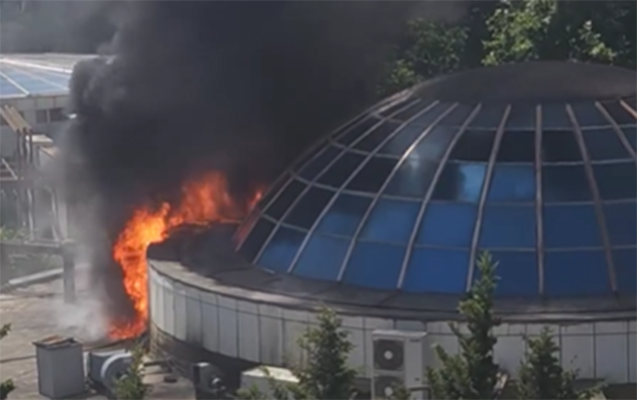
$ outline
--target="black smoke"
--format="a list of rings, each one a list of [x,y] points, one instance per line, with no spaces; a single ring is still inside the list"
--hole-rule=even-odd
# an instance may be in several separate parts
[[[107,286],[108,300],[121,307],[121,284],[115,267],[107,259],[109,242],[114,240],[135,205],[175,199],[184,181],[201,171],[220,170],[227,174],[233,194],[239,201],[257,183],[267,183],[313,140],[374,100],[376,83],[393,39],[417,2],[185,2],[136,1],[120,4],[119,28],[110,46],[114,56],[81,63],[74,69],[71,85],[71,109],[76,115],[64,140],[67,186],[70,196],[83,203],[92,204],[91,217],[84,219],[86,239],[94,248],[95,280]]]

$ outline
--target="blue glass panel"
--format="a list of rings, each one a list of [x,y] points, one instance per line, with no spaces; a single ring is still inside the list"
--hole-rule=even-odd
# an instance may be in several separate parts
[[[637,250],[633,248],[631,249],[627,249],[615,250],[613,253],[613,258],[615,269],[618,291],[623,294],[635,294],[637,291]]]
[[[583,128],[595,126],[610,126],[609,122],[604,116],[597,108],[593,102],[575,103],[571,104],[574,113],[577,121],[580,127]]]
[[[282,222],[295,226],[306,229],[310,228],[331,199],[335,192],[315,187],[311,187],[298,201],[292,208]]]
[[[396,246],[367,242],[358,242],[354,248],[343,277],[343,282],[349,284],[358,285],[371,288],[388,290],[396,288],[402,264],[406,251],[406,247],[402,246]]]
[[[537,265],[537,257],[535,252],[525,251],[492,251],[493,260],[498,263],[496,273],[499,279],[496,291],[496,296],[517,297],[530,297],[539,295],[539,277]],[[475,274],[479,276],[479,271]]]
[[[243,243],[240,249],[241,254],[250,262],[253,262],[255,258],[270,235],[275,226],[273,222],[263,218],[261,218],[255,225]]]
[[[505,127],[506,130],[514,130],[535,131],[536,119],[536,104],[516,104],[512,106],[507,119]]]
[[[405,201],[381,198],[372,210],[363,228],[360,236],[362,239],[386,242],[401,243],[399,244],[407,243],[414,228],[414,222],[421,206],[420,202]]]
[[[466,288],[468,265],[469,267],[469,255],[468,251],[447,250],[419,248],[414,248],[405,275],[403,285],[403,290],[407,292],[426,292],[456,294],[464,293]]]
[[[637,151],[637,129],[634,125],[629,127],[622,127],[622,132],[623,130],[624,135],[634,150]]]
[[[544,206],[543,222],[544,234],[544,247],[549,248],[593,247],[602,246],[600,231],[594,206],[587,204],[583,205]]]
[[[324,150],[308,163],[303,165],[300,170],[299,175],[304,178],[310,181],[314,180],[319,174],[325,170],[329,163],[336,159],[341,154],[343,150],[332,146],[327,146]]]
[[[601,128],[599,129],[593,129],[583,130],[582,133],[589,157],[592,161],[601,160],[628,159],[631,157],[628,151],[613,128]]]
[[[410,158],[423,159],[435,161],[440,161],[457,132],[459,128],[436,127],[425,134],[420,141],[409,155]]]
[[[468,203],[428,203],[416,240],[418,244],[434,245],[456,247],[470,247],[477,213],[477,205]]]
[[[439,164],[437,162],[420,159],[413,157],[408,157],[400,166],[390,181],[385,190],[385,194],[409,197],[423,198],[430,186]]]
[[[308,278],[335,281],[338,277],[339,272],[349,245],[351,241],[347,240],[317,235],[313,235],[309,240],[299,258],[294,270],[295,274]]]
[[[480,248],[535,248],[536,244],[536,213],[534,205],[524,206],[494,205],[485,206],[480,235]]]
[[[454,161],[471,161],[488,162],[492,153],[496,130],[467,130],[463,132],[450,153],[449,160]]]
[[[380,189],[397,163],[399,159],[380,157],[373,157],[367,161],[367,162],[346,187],[346,189],[350,190],[375,193]]]
[[[543,130],[552,129],[563,129],[572,128],[572,124],[568,115],[566,111],[566,105],[562,103],[557,103],[555,104],[546,104],[542,106],[542,124]]]
[[[489,128],[495,131],[501,123],[504,116],[504,112],[506,108],[506,104],[484,104],[480,109],[476,117],[472,120],[468,126],[471,128],[477,127],[482,128]]]
[[[596,295],[607,294],[611,289],[605,255],[603,251],[581,251],[555,252],[546,252],[544,262],[544,293],[551,297]]]
[[[497,162],[503,162],[528,163],[533,164],[535,160],[536,138],[536,134],[533,130],[525,131],[519,130],[517,131],[505,131],[501,139],[496,159]]]
[[[388,154],[400,156],[411,146],[415,143],[414,142],[427,128],[422,126],[414,125],[408,125],[402,129],[379,150],[379,154]]]
[[[545,163],[576,162],[582,162],[583,160],[580,147],[576,137],[572,130],[557,130],[555,131],[543,130],[542,135],[541,160]]]
[[[611,245],[633,245],[637,244],[637,203],[633,202],[626,203],[604,204],[603,207],[608,232]]]
[[[433,195],[434,200],[466,201],[471,202],[476,202],[479,200],[484,180],[486,169],[486,164],[474,164],[456,163],[448,162],[445,167],[436,185]]]
[[[535,191],[535,169],[532,164],[527,166],[517,165],[509,165],[495,164],[494,170],[487,198],[487,202],[534,202],[536,194]]]
[[[412,123],[418,125],[429,125],[438,118],[448,109],[450,105],[445,103],[438,103],[432,107],[427,111],[421,115],[413,119]]]
[[[477,106],[474,104],[459,104],[439,122],[438,126],[462,126],[471,113]]]
[[[345,145],[351,145],[353,142],[367,134],[370,129],[380,122],[380,120],[376,118],[372,117],[368,117],[337,137],[336,141]]]
[[[325,172],[319,177],[318,182],[335,188],[340,188],[355,170],[362,163],[365,158],[364,155],[348,152],[346,152]]]
[[[637,168],[634,162],[623,162],[621,163],[595,164],[592,167],[599,191],[600,197],[604,200],[613,200],[634,199],[637,194]]]
[[[320,222],[317,227],[316,231],[322,233],[349,236],[353,235],[361,220],[364,214],[372,202],[371,198],[364,197],[345,194],[341,194],[335,201]]]
[[[385,121],[375,128],[360,141],[353,146],[355,149],[367,152],[373,151],[378,147],[392,135],[400,125],[400,123],[393,121]]]
[[[292,180],[281,193],[265,211],[265,214],[270,216],[276,220],[280,219],[283,215],[306,187],[306,185],[296,180]]]
[[[284,186],[288,184],[289,180],[289,176],[287,173],[285,176],[281,176],[267,191],[263,197],[261,198],[256,206],[262,210],[266,208],[275,197],[279,195],[279,193],[283,188]]]
[[[583,165],[558,165],[553,166],[543,166],[542,169],[542,195],[545,202],[567,202],[588,201],[592,201],[592,193],[590,188],[590,184]]]
[[[305,236],[303,233],[284,227],[279,227],[270,241],[264,246],[266,246],[257,262],[258,265],[278,272],[286,272],[295,256]]]
[[[0,95],[3,96],[8,96],[19,95],[23,94],[23,92],[4,78],[0,76]]]
[[[614,102],[604,103],[603,106],[618,125],[633,124],[636,122],[636,118],[629,113],[621,104],[619,101],[612,101]]]

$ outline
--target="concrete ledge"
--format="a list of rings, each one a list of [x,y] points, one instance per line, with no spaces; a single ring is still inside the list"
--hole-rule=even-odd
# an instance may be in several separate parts
[[[0,286],[0,292],[3,293],[22,287],[30,286],[30,285],[47,282],[61,278],[63,274],[63,268],[57,268],[50,270],[44,271],[9,280],[7,283]]]

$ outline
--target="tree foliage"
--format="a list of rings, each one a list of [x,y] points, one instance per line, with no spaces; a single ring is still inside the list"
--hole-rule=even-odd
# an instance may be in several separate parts
[[[0,400],[5,400],[11,392],[15,390],[15,385],[11,379],[8,379],[0,383]],[[0,327],[0,339],[5,338],[9,333],[11,329],[11,324],[5,324]]]
[[[576,390],[574,384],[577,377],[577,371],[566,371],[562,368],[556,355],[560,349],[555,343],[549,328],[544,328],[538,337],[527,339],[528,349],[519,371],[519,378],[517,386],[518,398],[522,400],[565,400],[590,398],[595,388],[588,390]]]
[[[116,398],[122,400],[140,400],[144,398],[148,391],[148,386],[143,381],[144,376],[143,371],[143,366],[144,348],[138,345],[131,349],[132,357],[131,363],[126,373],[114,382],[114,394]]]
[[[458,339],[460,350],[457,355],[450,355],[440,346],[435,346],[435,351],[441,362],[441,367],[437,369],[427,368],[427,376],[434,398],[441,400],[470,399],[481,399],[492,398],[499,368],[493,357],[493,350],[497,340],[493,333],[493,328],[499,325],[501,321],[493,315],[493,297],[497,282],[497,278],[495,273],[496,265],[488,253],[483,253],[477,261],[477,268],[479,276],[472,287],[467,298],[460,303],[459,308],[460,313],[466,318],[468,333],[461,333],[457,325],[451,324],[451,329]]]

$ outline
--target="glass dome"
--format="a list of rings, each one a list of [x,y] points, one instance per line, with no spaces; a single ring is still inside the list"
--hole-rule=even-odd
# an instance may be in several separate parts
[[[636,155],[637,132],[634,78],[626,79],[626,94],[595,96],[578,87],[555,94],[549,86],[527,97],[509,89],[510,85],[524,78],[524,73],[507,78],[506,87],[480,88],[471,95],[455,95],[438,83],[427,83],[379,105],[329,135],[302,157],[276,182],[241,228],[239,251],[253,264],[276,272],[370,288],[415,293],[463,294],[477,276],[474,260],[481,250],[489,250],[498,262],[499,297],[563,297],[635,294],[637,277],[637,178]],[[466,73],[444,79],[443,86],[458,82]],[[595,76],[587,76],[590,86],[595,86]],[[612,74],[618,70],[603,67]],[[570,76],[567,63],[563,68]]]

